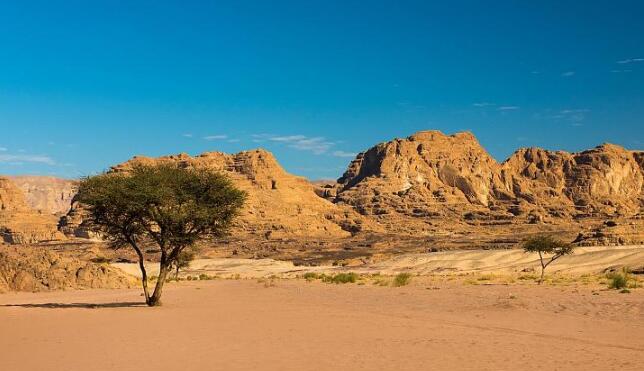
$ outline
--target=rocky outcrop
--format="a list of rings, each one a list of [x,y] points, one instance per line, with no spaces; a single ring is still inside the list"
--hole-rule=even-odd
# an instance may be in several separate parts
[[[592,149],[578,153],[556,152],[535,148],[521,149],[514,153],[503,165],[503,179],[508,189],[517,199],[526,201],[530,207],[554,217],[579,217],[595,215],[608,216],[627,216],[639,213],[644,205],[644,173],[637,159],[638,154],[615,145],[605,144]]]
[[[88,288],[123,288],[134,287],[137,283],[135,278],[126,275],[121,271],[106,264],[99,264],[61,256],[45,247],[13,247],[5,246],[0,248],[0,293],[11,291],[24,291],[29,292],[53,290]]]
[[[22,192],[28,205],[34,210],[49,214],[64,215],[69,211],[72,199],[76,193],[78,181],[46,176],[15,176],[8,177]]]
[[[364,228],[369,223],[363,217],[349,208],[339,206],[317,196],[313,185],[303,178],[291,175],[282,168],[271,153],[263,150],[254,150],[231,155],[219,152],[210,152],[194,157],[184,154],[156,158],[136,157],[125,163],[112,167],[111,172],[127,171],[135,164],[149,164],[172,163],[185,168],[206,169],[223,173],[229,177],[238,188],[248,193],[247,201],[235,226],[235,235],[265,239],[277,239],[295,237],[346,237]],[[61,221],[61,227],[66,233],[84,237],[90,235],[82,223],[82,205],[75,205],[67,216]]]
[[[57,230],[58,218],[53,215],[40,212],[34,210],[29,207],[23,193],[10,178],[0,177],[0,239],[4,242],[14,244],[26,244],[52,240],[60,240],[66,237]]]
[[[481,146],[471,133],[444,134],[437,131],[424,131],[406,138],[380,144],[358,155],[332,190],[326,188],[323,195],[337,203],[351,205],[362,214],[375,217],[391,231],[415,232],[426,230],[427,224],[447,221],[452,225],[477,219],[503,223],[536,223],[594,216],[598,217],[631,216],[641,213],[644,206],[642,152],[629,151],[619,146],[607,144],[579,153],[556,152],[535,148],[520,149],[502,164],[497,163]]]
[[[486,234],[492,242],[495,235],[514,236],[548,230],[583,231],[584,243],[607,241],[619,243],[636,243],[644,238],[640,227],[644,218],[644,153],[608,144],[577,153],[530,148],[519,149],[503,163],[499,163],[486,152],[471,133],[444,134],[438,131],[422,131],[407,138],[381,143],[357,156],[337,182],[322,181],[314,182],[286,173],[269,151],[255,150],[232,154],[210,152],[197,156],[182,154],[157,158],[137,157],[112,168],[113,172],[127,171],[135,164],[173,163],[185,168],[206,169],[223,173],[248,194],[247,202],[233,232],[237,241],[264,241],[264,248],[277,248],[271,244],[277,241],[293,241],[294,245],[301,244],[302,238],[322,240],[343,238],[367,232],[419,238],[449,237],[474,239]],[[36,215],[16,189],[0,184],[6,211],[0,214],[6,240],[27,242],[55,237],[37,233],[15,233],[45,223],[37,221],[11,225],[6,221],[29,220],[23,215]],[[60,230],[67,235],[86,238],[96,238],[83,223],[83,206],[73,202],[71,210],[60,220]],[[594,232],[597,226],[609,219],[624,223],[626,218],[632,227],[611,229],[607,239]],[[255,243],[239,242],[240,245],[259,246]],[[526,228],[527,223],[536,228]]]

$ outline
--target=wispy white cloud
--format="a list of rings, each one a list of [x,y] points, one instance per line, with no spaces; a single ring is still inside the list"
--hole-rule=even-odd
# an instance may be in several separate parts
[[[575,108],[573,109],[564,109],[559,111],[555,114],[549,117],[552,119],[560,121],[569,122],[573,126],[582,126],[582,122],[585,121],[587,115],[590,111],[590,109],[584,109]]]
[[[483,102],[476,102],[478,103],[473,103],[473,106],[476,107],[486,107],[493,106],[497,105],[495,103]]]
[[[588,109],[565,109],[561,111],[559,111],[563,114],[572,114],[585,113],[591,111]]]
[[[644,62],[644,58],[630,58],[628,59],[620,60],[615,63],[622,64],[628,64],[633,63]]]
[[[610,71],[612,72],[610,73],[629,73],[633,71],[629,69],[617,70],[619,69],[614,69]]]
[[[566,71],[561,74],[562,77],[570,77],[575,75],[575,71]]]
[[[9,150],[5,147],[0,147],[0,152],[5,152]]]
[[[210,141],[219,140],[223,140],[228,139],[228,135],[211,135],[203,137],[203,139]]]
[[[289,147],[300,150],[313,152],[315,154],[322,154],[327,152],[334,144],[328,141],[323,137],[316,137],[310,138],[306,137],[301,139],[289,140]]]
[[[193,136],[193,134],[189,133],[185,133],[181,135],[183,136],[182,137],[188,138],[192,138]]]
[[[328,140],[324,137],[310,137],[303,135],[287,135],[287,136],[268,134],[256,134],[252,136],[253,138],[253,142],[259,143],[266,142],[271,142],[283,144],[290,148],[298,150],[311,152],[318,155],[328,153],[329,151],[336,143]]]
[[[284,142],[289,143],[294,142],[298,142],[302,140],[306,140],[307,138],[306,136],[300,135],[291,135],[289,136],[270,136],[269,135],[268,140],[278,142]]]
[[[18,163],[36,163],[50,165],[56,165],[56,163],[51,157],[44,155],[24,155],[0,154],[0,163],[11,163],[15,164]]]
[[[518,110],[521,108],[517,106],[502,106],[497,109],[500,111],[509,111]]]
[[[332,152],[332,156],[336,157],[347,158],[353,158],[357,156],[357,153],[343,151],[341,150],[337,150]]]

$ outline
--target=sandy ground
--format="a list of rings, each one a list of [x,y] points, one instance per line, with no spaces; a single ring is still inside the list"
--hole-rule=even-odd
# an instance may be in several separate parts
[[[409,286],[399,288],[352,284],[338,285],[300,280],[277,280],[272,284],[255,280],[223,280],[173,283],[166,289],[163,308],[142,308],[140,290],[94,290],[30,294],[22,293],[0,295],[0,370],[331,370],[641,370],[644,360],[644,289],[638,289],[629,294],[583,287],[541,287],[534,285],[509,286],[497,285],[474,286],[451,282],[431,284],[416,277]]]
[[[242,277],[265,277],[276,275],[283,277],[293,277],[308,272],[319,272],[332,273],[342,271],[350,271],[363,274],[378,274],[391,275],[403,272],[425,275],[443,275],[473,273],[497,273],[502,274],[522,272],[525,268],[539,270],[538,254],[528,254],[518,249],[513,250],[480,250],[452,251],[418,254],[404,254],[385,261],[354,267],[344,267],[322,266],[315,267],[295,266],[292,262],[267,259],[238,259],[230,258],[194,260],[186,274],[195,275],[202,273],[224,277],[238,275]],[[572,274],[601,273],[605,268],[626,266],[631,267],[644,267],[644,246],[597,247],[578,248],[573,255],[562,257],[548,267],[548,273],[568,273]],[[119,263],[113,265],[135,276],[141,276],[138,264]],[[158,264],[148,264],[147,269],[151,275],[158,275]]]

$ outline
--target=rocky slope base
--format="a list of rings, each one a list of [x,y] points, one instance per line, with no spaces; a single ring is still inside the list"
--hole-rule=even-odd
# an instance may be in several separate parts
[[[99,264],[59,255],[47,247],[9,246],[0,246],[0,293],[12,291],[24,291],[31,292],[53,290],[93,288],[129,288],[137,285],[137,280],[125,274],[121,271],[106,264]]]

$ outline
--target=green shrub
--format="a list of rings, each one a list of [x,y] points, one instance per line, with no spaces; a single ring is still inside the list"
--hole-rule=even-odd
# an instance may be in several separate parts
[[[356,273],[350,272],[348,273],[340,273],[333,276],[322,275],[321,278],[323,282],[339,284],[354,283],[358,280],[358,276]]]
[[[308,281],[311,281],[320,278],[320,276],[316,273],[312,272],[308,272],[304,274],[303,277],[305,279]]]
[[[609,288],[614,289],[622,289],[626,287],[627,285],[627,280],[625,276],[621,274],[616,274],[611,277],[609,277]]]
[[[608,280],[608,286],[610,289],[621,290],[627,288],[630,280],[631,279],[628,271],[625,267],[621,272],[617,272],[611,273],[607,275]]]
[[[410,283],[412,276],[410,273],[398,273],[400,274],[396,275],[393,281],[393,286],[395,287],[399,287],[408,285]]]
[[[319,279],[323,282],[324,282],[328,283],[332,281],[332,276],[329,276],[323,273],[318,275],[318,279]]]
[[[491,274],[483,274],[476,279],[479,281],[490,281],[495,278],[495,276]]]

